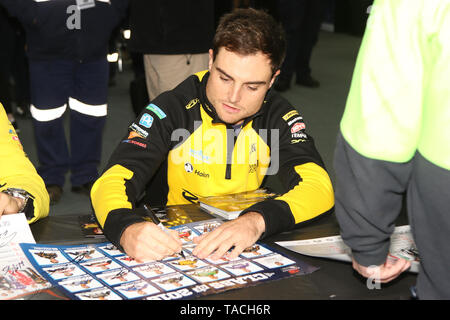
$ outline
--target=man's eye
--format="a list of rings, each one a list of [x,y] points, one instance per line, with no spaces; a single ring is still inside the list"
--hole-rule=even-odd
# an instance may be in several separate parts
[[[248,89],[252,91],[255,91],[259,88],[256,87],[248,86]]]
[[[225,82],[229,81],[229,79],[224,77],[220,76],[220,79]]]

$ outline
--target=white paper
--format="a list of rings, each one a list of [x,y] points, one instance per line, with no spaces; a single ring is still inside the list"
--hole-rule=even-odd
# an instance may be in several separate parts
[[[24,213],[14,214],[2,215],[0,218],[0,242],[4,242],[9,238],[12,240],[8,242],[14,242],[19,243],[23,242],[30,243],[35,243],[35,240],[33,236],[27,220]]]
[[[290,250],[308,256],[319,257],[342,261],[352,261],[351,253],[351,249],[345,244],[340,236],[334,236],[330,237],[316,238],[307,240],[289,241],[284,241],[276,242],[277,244]],[[404,226],[396,227],[394,232],[391,237],[391,242],[389,258],[391,259],[402,258],[411,262],[411,267],[408,271],[417,273],[419,269],[420,261],[418,256],[416,247],[411,234],[409,225]]]
[[[0,216],[0,299],[11,299],[29,293],[44,289],[51,285],[39,275],[28,260],[20,247],[19,243],[36,243],[25,216],[23,213],[4,215]]]

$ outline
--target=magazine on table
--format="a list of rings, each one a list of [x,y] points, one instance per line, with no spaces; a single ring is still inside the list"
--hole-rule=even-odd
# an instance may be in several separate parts
[[[85,214],[87,215],[82,215],[78,216],[78,220],[83,234],[86,238],[105,238],[103,231],[97,222],[96,218],[95,218],[94,214]]]
[[[236,219],[242,211],[248,208],[254,204],[264,200],[273,198],[278,195],[265,189],[257,189],[257,190],[239,193],[220,196],[215,196],[200,198],[198,201],[201,209],[219,218],[230,220]]]

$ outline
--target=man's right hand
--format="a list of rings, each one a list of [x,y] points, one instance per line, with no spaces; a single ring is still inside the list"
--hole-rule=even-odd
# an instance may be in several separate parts
[[[358,273],[367,278],[372,278],[382,283],[387,283],[393,280],[398,277],[401,273],[405,271],[411,267],[411,262],[401,258],[392,261],[388,260],[382,265],[378,266],[372,266],[366,267],[360,264],[352,257],[352,266]]]
[[[126,228],[121,237],[120,242],[121,245],[127,254],[139,262],[144,262],[158,260],[182,251],[182,243],[178,236],[178,232],[174,230],[169,230],[169,234],[165,232],[152,222],[141,222],[139,223],[133,224]]]

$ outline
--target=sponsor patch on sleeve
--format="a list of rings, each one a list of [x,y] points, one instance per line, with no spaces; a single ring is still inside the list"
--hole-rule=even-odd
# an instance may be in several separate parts
[[[298,122],[294,124],[291,128],[291,133],[293,134],[301,130],[304,130],[305,128],[305,124],[302,122]]]
[[[139,138],[146,138],[143,136],[139,133],[135,131],[131,131],[129,134],[128,139]]]
[[[296,115],[300,115],[299,114],[297,110],[293,110],[287,113],[282,117],[284,119],[282,120],[288,121],[288,119],[289,119]]]
[[[132,131],[136,133],[140,136],[144,138],[148,138],[147,137],[149,133],[141,128],[137,125],[134,123],[133,122],[129,128]]]
[[[147,128],[150,128],[152,126],[154,119],[152,116],[146,113],[142,115],[140,121],[139,120],[139,125],[141,125]]]
[[[290,126],[294,123],[300,121],[304,120],[303,119],[300,115],[299,117],[296,117],[288,122],[289,127]]]
[[[147,149],[147,145],[146,143],[142,143],[134,140],[126,139],[127,140],[123,140],[122,143],[125,143],[132,144],[145,149],[146,147]]]
[[[159,119],[163,119],[167,117],[167,116],[159,107],[154,104],[150,104],[145,108],[148,110],[152,111]]]
[[[23,149],[23,147],[19,138],[15,131],[13,129],[9,129],[9,133],[11,136],[12,140],[18,143],[21,149]]]

